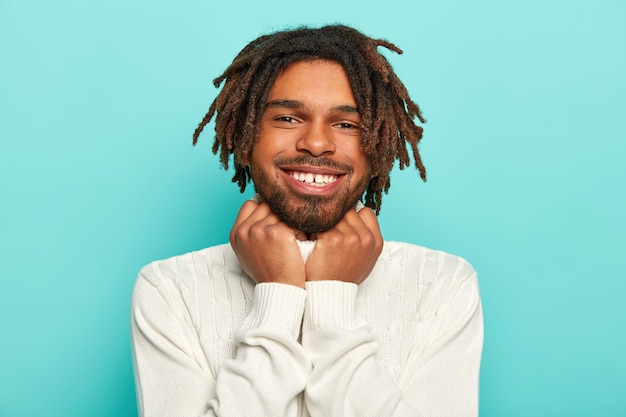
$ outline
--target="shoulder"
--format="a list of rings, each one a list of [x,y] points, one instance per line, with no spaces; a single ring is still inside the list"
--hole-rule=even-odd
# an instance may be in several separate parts
[[[441,251],[403,242],[385,242],[384,256],[388,257],[390,261],[401,265],[399,275],[403,276],[403,290],[411,300],[415,301],[414,307],[416,316],[423,325],[419,333],[428,340],[435,340],[440,331],[460,328],[471,322],[476,325],[473,331],[476,335],[480,335],[482,331],[482,308],[477,273],[469,262],[461,257]],[[390,276],[391,281],[396,278]]]
[[[222,287],[240,286],[242,281],[249,280],[241,268],[235,254],[227,243],[153,262],[143,267],[138,274],[133,293],[133,306],[139,306],[154,305],[158,303],[166,305],[170,308],[177,305],[183,305],[191,308],[198,305],[198,299],[212,297],[214,293],[228,291]]]
[[[204,272],[217,269],[224,270],[229,270],[240,275],[241,269],[236,257],[229,244],[223,244],[152,262],[142,268],[139,273],[138,280],[141,280],[157,288],[172,285],[176,286],[193,287],[198,275]]]
[[[476,280],[476,272],[470,263],[462,257],[439,250],[431,249],[426,247],[404,242],[386,241],[381,256],[386,262],[400,262],[408,271],[417,275],[426,282],[433,282],[443,280],[454,280],[459,281]]]
[[[427,311],[442,313],[450,308],[463,313],[480,308],[480,296],[477,273],[469,262],[463,258],[446,252],[408,243],[387,241],[381,256],[387,264],[387,279],[393,281],[414,297],[422,316]]]

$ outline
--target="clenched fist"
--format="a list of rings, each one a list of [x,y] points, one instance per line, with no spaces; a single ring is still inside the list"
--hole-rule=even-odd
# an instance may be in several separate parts
[[[336,280],[360,284],[368,277],[381,253],[383,245],[383,240],[375,213],[369,208],[364,208],[359,211],[349,210],[338,224],[330,230],[318,233],[315,246],[305,265],[306,281],[329,280]]]
[[[306,263],[303,262],[296,239],[304,234],[288,226],[274,214],[266,203],[257,203],[253,201],[247,201],[242,205],[230,234],[230,243],[244,271],[258,283],[275,282],[293,285],[304,288],[306,281],[336,280],[360,284],[368,277],[382,251],[383,241],[376,216],[371,209],[349,210],[339,222],[332,229],[315,234],[316,244]]]
[[[230,234],[230,243],[244,271],[258,283],[269,282],[275,282],[289,284],[305,288],[305,267],[296,240],[297,231],[289,227],[274,214],[266,203],[257,204],[253,201],[247,201],[242,205]]]

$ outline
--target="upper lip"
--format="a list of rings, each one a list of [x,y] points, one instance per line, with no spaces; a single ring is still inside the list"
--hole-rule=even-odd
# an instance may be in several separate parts
[[[291,171],[307,173],[315,174],[328,175],[332,175],[336,176],[345,175],[345,172],[329,168],[323,167],[299,166],[281,166],[280,169],[284,171]]]

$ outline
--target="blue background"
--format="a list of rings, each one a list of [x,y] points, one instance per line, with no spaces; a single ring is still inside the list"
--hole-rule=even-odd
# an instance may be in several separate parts
[[[400,45],[405,55],[387,55],[428,119],[422,151],[429,173],[429,183],[421,184],[415,169],[395,172],[380,218],[385,237],[442,249],[468,258],[479,272],[484,307],[486,332],[481,387],[481,416],[626,416],[625,188],[626,4],[622,1],[401,1],[233,2],[137,0],[86,1],[0,0],[0,257],[0,416],[132,416],[136,413],[128,323],[129,300],[136,272],[151,261],[226,241],[236,210],[244,199],[211,152],[212,125],[193,149],[190,136],[216,94],[211,82],[246,43],[262,33],[297,24],[346,23]]]

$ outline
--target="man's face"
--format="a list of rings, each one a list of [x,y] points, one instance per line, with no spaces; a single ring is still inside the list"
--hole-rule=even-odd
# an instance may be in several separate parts
[[[250,160],[252,177],[256,190],[278,216],[289,226],[306,233],[315,233],[332,228],[361,197],[370,179],[370,166],[360,144],[360,127],[361,120],[348,78],[342,66],[334,62],[322,60],[310,61],[299,61],[287,67],[277,78],[269,93],[261,123],[260,135],[251,152]]]

